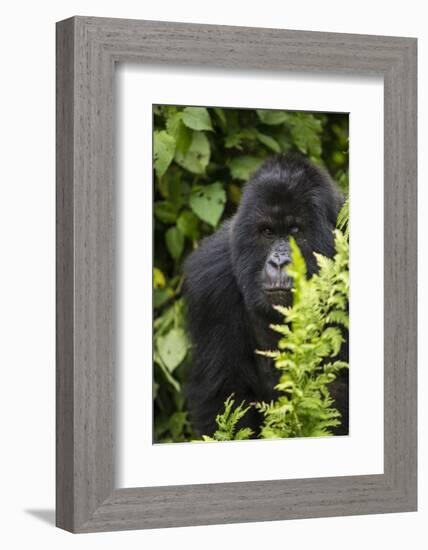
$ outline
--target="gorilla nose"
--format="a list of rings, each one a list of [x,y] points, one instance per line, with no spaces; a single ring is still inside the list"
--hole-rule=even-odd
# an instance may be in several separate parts
[[[269,265],[277,270],[283,268],[283,267],[291,262],[291,259],[288,253],[276,252],[270,256],[268,262]]]
[[[266,290],[272,290],[276,289],[287,290],[291,290],[293,281],[286,271],[285,267],[292,261],[288,254],[280,254],[272,254],[269,258],[265,266],[265,285]]]

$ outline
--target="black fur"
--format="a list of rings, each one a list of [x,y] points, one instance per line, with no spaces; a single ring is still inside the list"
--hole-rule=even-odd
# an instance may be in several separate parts
[[[193,347],[192,363],[187,390],[191,419],[196,430],[201,434],[210,435],[216,429],[215,416],[224,409],[224,400],[233,392],[238,402],[271,401],[276,395],[274,388],[278,375],[270,360],[255,354],[255,349],[275,349],[278,336],[269,327],[270,323],[282,321],[271,305],[280,301],[277,294],[272,298],[263,289],[266,263],[278,242],[287,242],[291,231],[305,258],[310,276],[317,270],[314,251],[330,257],[334,254],[333,230],[342,199],[327,174],[300,157],[278,155],[266,162],[247,183],[237,213],[214,234],[203,240],[199,247],[187,260],[185,266],[185,294],[188,310],[188,321]],[[348,383],[347,372],[343,372],[331,387],[337,406],[342,414],[342,425],[335,433],[342,434],[348,433]],[[261,418],[252,408],[242,423],[248,425],[257,433]],[[341,352],[342,358],[347,359],[347,344]],[[289,302],[285,292],[280,295],[285,304]]]

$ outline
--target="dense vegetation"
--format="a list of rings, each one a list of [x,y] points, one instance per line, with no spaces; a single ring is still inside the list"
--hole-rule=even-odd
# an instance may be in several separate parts
[[[155,106],[154,111],[154,213],[155,219],[154,296],[154,398],[155,442],[187,441],[195,438],[187,415],[185,399],[182,391],[191,354],[190,346],[186,332],[185,309],[181,294],[183,281],[181,268],[183,260],[198,244],[199,240],[215,231],[223,219],[233,214],[239,201],[242,187],[256,168],[270,155],[284,151],[299,151],[318,164],[326,167],[339,186],[346,192],[348,185],[348,115],[336,114],[189,107]],[[232,410],[231,398],[226,405],[225,413],[219,417],[219,428],[215,439],[245,438],[251,434],[235,429],[241,412],[245,414],[245,404],[237,413]],[[277,428],[272,420],[276,413],[266,405],[260,405],[265,415],[265,437],[272,436]],[[302,271],[304,263],[298,262],[298,251],[294,249],[296,276],[303,280]],[[318,425],[312,430],[325,431],[336,422],[334,414],[330,412],[329,425]],[[348,242],[339,232],[336,237],[342,244]],[[341,366],[335,365],[325,376],[332,374]],[[333,408],[325,396],[325,410]],[[331,346],[338,345],[330,331]],[[282,431],[282,436],[293,435],[292,431]],[[279,352],[284,360],[285,348]]]

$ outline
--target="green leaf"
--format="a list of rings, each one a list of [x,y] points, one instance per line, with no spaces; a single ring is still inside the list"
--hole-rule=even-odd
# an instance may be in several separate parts
[[[347,238],[349,235],[349,196],[344,203],[340,211],[339,212],[337,219],[336,227],[342,231],[345,235]]]
[[[156,218],[165,223],[174,223],[177,217],[177,211],[175,206],[167,201],[159,201],[154,204],[154,213]]]
[[[259,132],[257,134],[257,138],[260,142],[273,151],[277,153],[281,152],[281,148],[277,141],[272,137]]]
[[[216,416],[217,429],[214,434],[214,440],[220,441],[237,440],[249,439],[254,432],[249,428],[241,428],[236,433],[236,429],[239,422],[246,414],[250,410],[251,406],[245,407],[245,403],[243,400],[240,404],[236,405],[232,393],[226,400],[224,404],[224,412]]]
[[[198,219],[193,212],[189,211],[183,211],[180,215],[177,221],[177,226],[183,235],[195,240],[198,236]]]
[[[174,137],[175,140],[179,128],[182,123],[182,113],[180,112],[171,112],[173,113],[169,114],[166,120],[166,127],[169,134]]]
[[[164,175],[174,157],[176,145],[174,138],[168,134],[165,130],[154,132],[154,164],[156,173],[159,179]]]
[[[250,439],[251,435],[254,433],[252,429],[248,427],[244,428],[242,428],[236,432],[234,439],[237,440],[245,440]]]
[[[322,122],[313,115],[305,113],[294,113],[289,119],[289,123],[291,127],[291,133],[295,144],[302,153],[311,155],[318,158],[321,154],[321,140]]]
[[[244,147],[243,141],[254,142],[258,137],[259,132],[254,128],[245,128],[237,131],[235,130],[228,134],[225,139],[224,144],[225,148],[235,148],[241,151]],[[246,144],[247,149],[249,144]]]
[[[233,178],[245,181],[247,181],[257,168],[261,165],[263,161],[262,159],[250,156],[240,156],[230,160],[229,167]]]
[[[168,425],[172,435],[173,441],[177,440],[183,432],[185,427],[187,423],[187,412],[177,411],[171,415]]]
[[[211,119],[209,113],[207,109],[203,107],[186,107],[182,113],[182,121],[188,128],[199,131],[204,130],[213,130],[212,125]]]
[[[223,212],[226,201],[226,195],[223,186],[219,181],[210,185],[203,186],[198,186],[193,189],[189,201],[190,205],[193,211],[201,220],[206,222],[215,227],[217,226]]]
[[[224,110],[220,108],[214,107],[213,110],[215,114],[218,118],[220,125],[223,129],[226,129],[227,125],[227,119]]]
[[[182,120],[183,112],[175,112],[168,117],[166,121],[166,126],[169,134],[174,137],[176,143],[176,147],[182,154],[186,154],[190,146],[192,139],[192,134],[188,127],[184,125]]]
[[[174,328],[164,336],[159,337],[157,340],[157,349],[161,359],[171,373],[183,361],[187,353],[188,343],[184,330],[180,328]]]
[[[238,131],[227,135],[224,141],[224,147],[227,149],[231,148],[235,148],[239,150],[242,150],[242,136],[241,132]]]
[[[306,276],[307,269],[305,260],[294,238],[291,236],[289,240],[291,249],[292,257],[293,270],[288,270],[294,272],[292,273],[297,273],[298,277],[302,279]]]
[[[186,154],[183,154],[181,151],[177,150],[175,155],[175,159],[178,164],[190,172],[196,174],[203,174],[209,162],[210,156],[210,145],[208,140],[204,133],[195,131],[192,135],[192,142]]]
[[[174,389],[176,392],[180,392],[181,390],[179,382],[173,377],[168,369],[164,363],[159,356],[159,355],[160,354],[155,352],[154,357],[155,364],[157,365],[162,372],[169,383]]]
[[[278,125],[284,123],[287,119],[288,113],[278,110],[266,110],[260,109],[256,111],[259,118],[261,122],[267,125]]]
[[[174,294],[173,290],[170,288],[164,288],[160,289],[155,289],[153,295],[153,308],[157,308],[161,306],[169,300]]]
[[[171,255],[175,260],[179,259],[182,254],[184,247],[184,236],[176,226],[175,226],[168,229],[165,234],[165,239],[167,248]]]
[[[235,204],[238,205],[240,201],[241,197],[241,188],[237,185],[232,183],[228,185],[228,196],[231,201]]]
[[[169,202],[173,204],[178,209],[184,202],[183,191],[184,193],[184,186],[181,180],[180,174],[174,174],[173,177],[168,178],[168,196]]]
[[[165,287],[166,283],[166,281],[165,277],[163,273],[159,268],[155,267],[154,266],[153,273],[153,285],[154,289],[159,289]]]

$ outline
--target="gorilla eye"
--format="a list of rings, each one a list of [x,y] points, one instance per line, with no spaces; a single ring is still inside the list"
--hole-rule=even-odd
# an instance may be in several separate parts
[[[268,227],[264,227],[261,232],[263,236],[267,238],[271,238],[274,236],[274,232],[272,228]]]
[[[296,226],[292,226],[289,231],[290,231],[290,233],[294,235],[299,233],[301,229],[299,228],[301,227]]]

